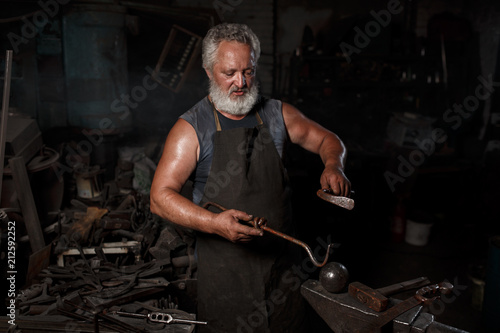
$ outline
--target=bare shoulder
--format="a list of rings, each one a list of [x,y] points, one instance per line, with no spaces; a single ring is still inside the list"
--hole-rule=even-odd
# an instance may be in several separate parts
[[[284,102],[282,102],[282,111],[285,122],[298,120],[301,118],[305,118],[305,117],[302,112],[301,112],[294,106],[288,103]]]
[[[196,162],[198,158],[199,143],[195,129],[186,121],[179,118],[170,131],[166,140],[162,159],[191,159],[194,157]]]
[[[187,140],[196,139],[197,137],[195,130],[192,125],[185,120],[180,118],[176,122],[171,129],[167,137],[166,145],[173,142],[171,141],[175,142]],[[198,142],[197,140],[193,140],[197,142],[192,142],[197,144]]]
[[[286,129],[290,138],[292,142],[296,143],[301,144],[308,134],[308,132],[317,128],[317,125],[303,114],[303,113],[294,106],[288,103],[283,102],[282,111]]]
[[[193,127],[185,120],[179,118],[170,131],[166,139],[161,159],[158,164],[153,185],[160,185],[170,187],[179,190],[195,168],[198,159],[199,145],[196,133]]]

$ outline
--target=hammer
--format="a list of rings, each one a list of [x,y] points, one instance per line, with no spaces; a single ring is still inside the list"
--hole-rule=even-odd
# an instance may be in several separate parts
[[[386,296],[392,295],[404,291],[425,286],[431,283],[427,277],[420,277],[415,279],[395,284],[377,289],[373,289],[359,282],[353,282],[349,284],[348,291],[349,294],[356,299],[365,304],[370,308],[378,312],[384,311],[387,307],[388,303],[388,299]]]

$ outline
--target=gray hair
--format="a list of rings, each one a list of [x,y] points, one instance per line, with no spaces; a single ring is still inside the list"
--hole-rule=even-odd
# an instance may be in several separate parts
[[[203,40],[202,49],[202,59],[204,68],[211,71],[216,60],[216,56],[219,45],[222,41],[235,41],[249,45],[254,52],[255,56],[255,61],[257,62],[260,56],[261,49],[260,48],[260,41],[253,31],[245,24],[229,23],[222,23],[211,28],[207,33]]]

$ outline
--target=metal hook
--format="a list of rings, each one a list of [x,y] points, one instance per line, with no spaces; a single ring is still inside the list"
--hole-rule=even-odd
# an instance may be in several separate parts
[[[313,264],[317,267],[323,267],[327,263],[331,249],[337,245],[333,243],[329,244],[327,248],[325,257],[321,263],[315,259],[311,249],[307,244],[286,234],[282,233],[271,228],[266,226],[267,220],[264,218],[256,217],[251,220],[247,222],[255,227],[271,233],[277,236],[303,247],[306,251]],[[203,208],[208,208],[209,206],[213,206],[223,211],[228,210],[220,205],[216,203],[212,202],[208,202],[203,205]]]

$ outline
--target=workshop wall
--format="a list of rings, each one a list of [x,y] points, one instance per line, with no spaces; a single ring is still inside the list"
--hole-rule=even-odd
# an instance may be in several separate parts
[[[71,76],[79,67],[86,76],[91,72],[72,59],[84,58],[77,49],[70,49],[71,38],[64,20],[70,17],[69,7],[61,7],[47,13],[48,23],[40,21],[40,29],[31,31],[35,16],[22,20],[19,15],[41,9],[34,0],[11,5],[3,1],[3,12],[19,19],[2,21],[1,45],[5,49],[15,47],[12,87],[11,112],[36,119],[49,144],[57,144],[62,134],[86,139],[82,131],[74,128],[87,125],[72,120],[83,113],[74,109],[76,100],[102,95],[108,82],[110,93],[105,99],[104,116],[126,122],[121,133],[108,134],[102,138],[106,143],[93,148],[94,157],[105,156],[119,144],[137,143],[141,140],[147,141],[148,151],[156,161],[159,155],[161,143],[178,116],[205,94],[207,81],[198,58],[186,75],[187,79],[180,90],[174,92],[150,78],[157,64],[172,27],[176,24],[202,37],[210,25],[224,20],[248,23],[262,39],[263,54],[259,72],[263,94],[285,99],[297,105],[308,115],[338,133],[349,144],[383,150],[387,126],[393,112],[413,112],[438,119],[455,102],[461,102],[477,85],[476,77],[480,74],[486,77],[496,69],[498,44],[498,5],[493,1],[482,1],[472,4],[466,1],[419,1],[405,7],[405,11],[393,16],[390,25],[371,40],[368,46],[349,55],[352,64],[347,64],[339,44],[353,43],[357,27],[363,27],[371,17],[369,12],[387,9],[387,1],[333,1],[326,4],[322,1],[270,1],[208,2],[187,1],[155,2],[128,2],[127,14],[119,31],[126,44],[121,51],[121,67],[113,69],[104,62],[110,51],[103,48],[101,58],[93,58],[94,65],[100,62],[109,75],[99,84],[86,84],[88,91],[73,88]],[[442,12],[450,13],[452,19],[471,29],[467,40],[450,41],[447,54],[448,68],[448,91],[444,92],[442,82],[436,85],[436,79],[442,79],[439,44],[427,45],[429,25]],[[448,145],[464,157],[479,158],[486,145],[477,139],[486,137],[487,122],[482,121],[482,113],[491,112],[492,106],[488,104],[479,108],[458,134],[453,132]],[[89,106],[89,115],[99,117],[101,111]],[[88,51],[82,39],[74,45]],[[91,127],[107,132],[94,123]],[[430,57],[424,59],[422,51]]]

